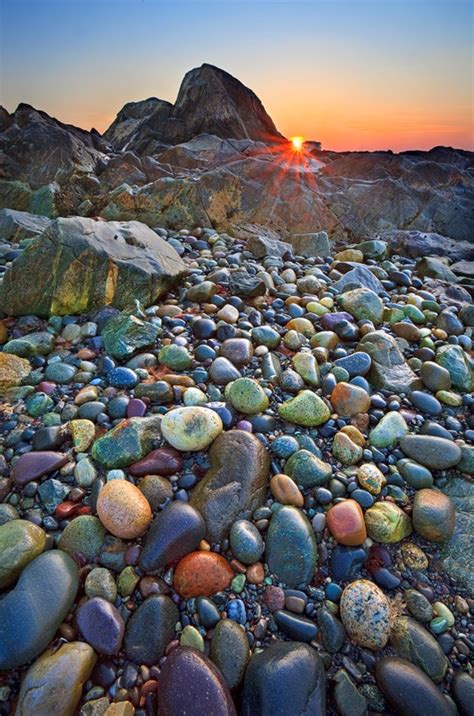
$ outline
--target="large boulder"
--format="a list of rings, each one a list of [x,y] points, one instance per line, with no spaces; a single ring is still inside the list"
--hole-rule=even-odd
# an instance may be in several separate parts
[[[34,238],[40,235],[51,223],[51,219],[26,212],[3,208],[0,211],[0,239],[5,239],[12,242],[17,242],[26,238]]]
[[[31,244],[6,272],[0,295],[0,302],[5,313],[12,315],[34,315],[46,317],[52,314],[61,315],[84,313],[108,304],[122,309],[137,299],[146,307],[154,302],[177,282],[184,273],[186,267],[174,248],[146,226],[137,222],[117,223],[75,217],[56,219],[38,239]]]

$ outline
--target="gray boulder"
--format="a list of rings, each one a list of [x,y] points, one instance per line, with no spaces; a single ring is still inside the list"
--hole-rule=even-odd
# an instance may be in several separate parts
[[[111,222],[76,217],[58,219],[52,222],[43,234],[27,248],[6,273],[0,293],[0,302],[5,313],[12,315],[24,315],[33,314],[39,316],[78,314],[108,305],[122,309],[137,300],[146,307],[154,302],[185,274],[185,265],[173,247],[148,227],[138,222]]]
[[[18,242],[23,239],[36,237],[42,233],[51,223],[51,219],[26,212],[5,208],[0,210],[0,238],[5,239],[11,242]]]

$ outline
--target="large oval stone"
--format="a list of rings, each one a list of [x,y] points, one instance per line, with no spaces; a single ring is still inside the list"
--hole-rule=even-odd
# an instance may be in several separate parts
[[[73,605],[79,585],[79,573],[75,562],[64,551],[52,550],[40,555],[26,566],[21,575],[15,588],[0,600],[0,670],[23,665],[38,655],[49,643],[61,623]]]
[[[45,651],[32,665],[25,674],[20,691],[15,716],[73,716],[81,698],[83,686],[89,678],[96,661],[96,656],[91,646],[82,642],[63,643],[58,649]]]
[[[390,629],[390,605],[382,590],[369,580],[355,580],[344,589],[340,603],[341,618],[345,628],[351,638],[360,646],[376,650],[384,647],[388,640]]]
[[[82,604],[79,608],[76,614],[77,625],[84,638],[98,653],[108,655],[116,655],[120,649],[124,633],[125,625],[122,617],[118,610],[108,601],[100,597],[93,597]]]
[[[326,682],[323,662],[315,649],[303,643],[288,641],[277,641],[261,652],[254,654],[249,663],[245,677],[242,699],[241,716],[299,716],[324,716],[326,712]]]
[[[177,647],[171,651],[161,670],[158,687],[158,709],[160,716],[176,716],[180,714],[202,714],[208,716],[236,716],[235,708],[229,690],[216,666],[205,656],[197,650],[189,647]]]
[[[38,526],[27,520],[11,520],[0,527],[0,590],[13,585],[23,568],[43,551],[46,540],[46,533]]]
[[[462,455],[460,447],[454,442],[445,438],[431,435],[410,435],[403,436],[400,442],[400,446],[404,453],[429,469],[442,470],[455,466],[460,462]]]
[[[310,582],[314,575],[318,558],[317,546],[314,532],[306,516],[299,509],[289,506],[283,506],[272,516],[267,534],[266,547],[266,559],[269,569],[277,578],[288,586],[293,587]]]
[[[130,618],[126,626],[124,649],[127,658],[138,664],[154,664],[162,657],[168,644],[175,637],[175,626],[179,618],[179,612],[175,604],[168,596],[160,595],[152,595],[144,601]]]
[[[185,502],[175,501],[163,509],[157,516],[149,529],[143,549],[140,556],[140,568],[146,572],[154,572],[171,563],[180,559],[197,548],[200,542],[204,538],[206,527],[204,520],[199,512],[191,505]]]
[[[219,542],[227,536],[232,524],[239,518],[248,519],[255,510],[264,503],[271,459],[268,452],[259,440],[252,434],[241,430],[232,430],[222,434],[216,439],[209,452],[211,467],[194,490],[190,502],[203,516],[207,527],[207,538],[212,542]]]
[[[452,716],[453,712],[448,702],[429,677],[420,669],[405,659],[394,657],[386,657],[379,660],[376,665],[376,678],[377,684],[397,715],[402,716],[425,716],[429,714],[433,716]]]
[[[186,452],[203,450],[210,445],[223,430],[222,420],[216,412],[208,408],[197,406],[190,406],[171,410],[164,415],[161,424],[161,432],[168,443],[178,450]]]

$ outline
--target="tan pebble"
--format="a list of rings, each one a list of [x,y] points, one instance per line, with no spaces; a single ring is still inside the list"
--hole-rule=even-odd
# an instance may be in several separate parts
[[[112,480],[105,485],[100,492],[97,501],[97,513],[102,523],[112,535],[125,539],[133,539],[143,534],[147,528],[152,518],[152,511],[149,503],[138,488],[126,480]]]
[[[265,574],[263,565],[259,562],[258,562],[248,568],[246,573],[247,581],[251,584],[259,584],[263,583],[264,578]]]
[[[352,425],[345,425],[340,431],[348,435],[353,442],[361,447],[365,446],[366,441],[364,436],[356,426]]]
[[[297,507],[302,507],[304,503],[304,499],[302,494],[293,480],[288,476],[284,474],[278,474],[273,476],[270,482],[270,489],[275,499],[282,504],[287,505],[291,505]]]

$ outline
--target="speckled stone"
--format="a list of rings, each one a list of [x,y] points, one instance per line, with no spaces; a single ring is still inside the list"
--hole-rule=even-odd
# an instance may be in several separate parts
[[[178,609],[170,597],[162,595],[152,595],[143,601],[127,622],[126,627],[124,645],[124,651],[127,658],[137,664],[154,664],[162,657],[169,642],[175,637],[175,626],[179,618]]]
[[[195,551],[185,556],[175,568],[173,581],[175,589],[182,597],[187,598],[201,596],[209,596],[228,587],[234,575],[232,568],[225,558],[215,552]]]
[[[437,490],[431,489],[421,489],[414,496],[412,518],[414,527],[417,533],[429,541],[438,542],[445,542],[449,540],[453,534],[456,521],[456,514],[452,501],[448,496]]]
[[[360,646],[375,650],[383,648],[388,641],[390,630],[390,606],[387,599],[381,589],[371,582],[361,579],[353,582],[344,589],[340,603],[341,618],[345,628],[351,638]]]
[[[249,644],[246,632],[243,627],[232,619],[221,619],[216,626],[212,637],[210,657],[222,674],[229,688],[234,689],[240,684],[244,676],[246,667],[250,656]]]
[[[438,682],[442,680],[448,667],[448,662],[439,644],[425,628],[415,620],[409,617],[401,616],[394,620],[390,635],[390,644],[394,649],[398,656],[405,658],[423,670],[433,681]]]
[[[368,536],[380,543],[395,543],[400,541],[411,534],[412,528],[410,517],[397,505],[388,501],[377,502],[364,513]]]
[[[299,394],[280,405],[278,411],[281,418],[286,421],[307,427],[313,427],[326,423],[330,416],[330,410],[324,401],[317,395],[311,391],[307,390],[303,390]]]
[[[14,584],[24,567],[42,552],[46,543],[46,533],[39,527],[28,520],[14,519],[0,526],[0,589],[4,589]]]
[[[109,532],[115,536],[125,539],[134,539],[144,533],[151,521],[152,517],[151,507],[142,492],[133,484],[125,480],[112,480],[105,485],[100,492],[97,501],[97,513],[102,523]]]
[[[161,431],[165,439],[176,449],[184,452],[202,450],[209,446],[223,430],[222,420],[216,412],[208,408],[197,406],[190,406],[171,410],[163,416],[161,424]]]

